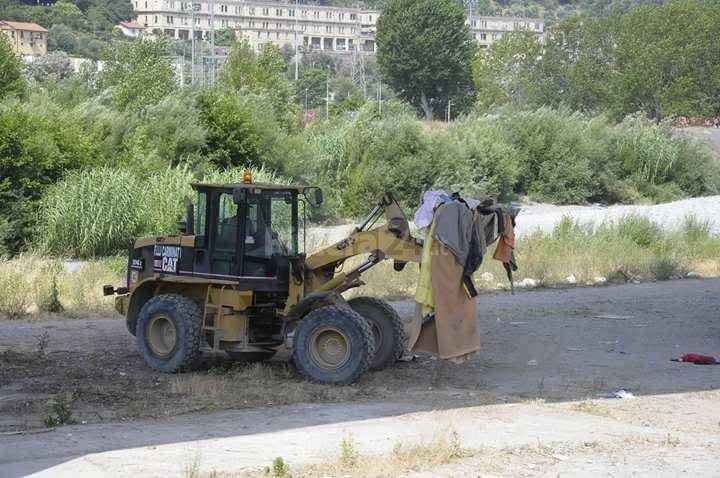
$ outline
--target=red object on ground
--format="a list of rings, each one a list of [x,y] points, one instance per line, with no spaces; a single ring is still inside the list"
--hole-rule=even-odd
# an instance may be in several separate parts
[[[679,357],[672,358],[671,360],[681,362],[688,362],[696,364],[718,364],[718,362],[714,356],[692,353],[687,353]]]

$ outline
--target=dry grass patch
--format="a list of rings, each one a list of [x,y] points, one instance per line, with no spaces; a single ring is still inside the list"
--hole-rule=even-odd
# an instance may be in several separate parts
[[[284,362],[268,362],[270,363],[240,364],[213,368],[207,371],[179,374],[171,379],[169,393],[177,399],[173,401],[173,409],[167,413],[175,414],[192,411],[281,405],[305,402],[330,402],[376,398],[384,396],[385,389],[364,380],[357,384],[346,386],[324,385],[307,381],[299,375],[291,364]]]
[[[592,415],[604,417],[613,417],[609,409],[601,404],[599,400],[587,399],[580,401],[572,404],[571,409],[575,411]]]
[[[236,474],[211,473],[205,477],[230,478],[288,477],[297,478],[311,477],[376,478],[395,476],[400,476],[404,473],[429,469],[469,457],[476,452],[462,447],[459,436],[454,430],[439,434],[433,441],[410,444],[404,443],[397,443],[389,455],[365,455],[360,452],[353,437],[349,435],[343,439],[336,457],[317,464],[295,468],[280,457],[263,470],[255,472]]]
[[[73,317],[89,312],[108,312],[112,310],[113,301],[111,297],[103,297],[102,286],[106,284],[119,284],[123,281],[126,259],[122,257],[113,257],[94,260],[75,264],[71,267],[66,267],[61,259],[29,255],[21,255],[9,260],[0,259],[0,315],[12,319],[28,316],[34,317],[44,313],[53,313],[65,311],[67,316]]]

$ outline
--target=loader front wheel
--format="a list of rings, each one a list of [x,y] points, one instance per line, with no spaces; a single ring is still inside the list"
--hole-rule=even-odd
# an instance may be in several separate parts
[[[407,340],[402,321],[393,307],[385,301],[371,297],[358,297],[348,300],[348,304],[358,313],[364,317],[371,325],[375,340],[376,348],[375,356],[370,366],[371,370],[381,370],[396,362],[404,352]]]
[[[375,353],[375,346],[371,328],[368,322],[348,306],[338,305],[328,305],[314,310],[302,318],[295,329],[293,341],[293,358],[296,366],[301,373],[311,379],[322,383],[342,385],[353,383],[369,368]]]
[[[165,294],[153,297],[144,304],[139,313],[136,328],[136,340],[138,348],[146,363],[154,369],[165,372],[174,372],[191,368],[195,366],[200,356],[200,351],[202,316],[200,308],[193,300],[183,296],[172,294]]]

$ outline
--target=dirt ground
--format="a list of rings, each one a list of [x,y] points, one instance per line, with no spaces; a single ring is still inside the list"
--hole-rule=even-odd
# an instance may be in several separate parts
[[[462,476],[490,474],[504,476],[603,474],[675,475],[684,471],[716,477],[720,464],[720,366],[699,366],[668,361],[684,351],[720,355],[720,280],[687,280],[592,288],[546,289],[483,295],[479,306],[483,348],[477,357],[459,366],[423,357],[382,372],[369,374],[353,387],[329,387],[303,382],[289,365],[277,361],[264,366],[233,365],[221,358],[209,358],[203,371],[177,375],[156,374],[144,366],[121,319],[107,317],[85,320],[0,321],[0,476],[23,476],[31,472],[45,472],[49,476],[137,474],[141,469],[148,476],[187,475],[188,450],[200,447],[202,469],[236,472],[258,468],[279,454],[298,466],[328,455],[350,429],[362,453],[387,453],[396,441],[409,441],[451,426],[457,429],[463,445],[477,451],[462,459],[428,470],[413,470],[411,476]],[[16,431],[44,428],[43,420],[58,413],[52,402],[66,396],[66,407],[76,424],[41,433],[18,435]],[[607,394],[622,389],[632,392],[636,399],[606,399]],[[413,309],[409,300],[393,303],[402,315]],[[267,440],[287,447],[268,447]]]

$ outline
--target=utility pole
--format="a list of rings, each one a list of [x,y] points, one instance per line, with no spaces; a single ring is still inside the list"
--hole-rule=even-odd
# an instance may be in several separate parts
[[[195,29],[196,17],[196,13],[200,8],[200,3],[194,2],[194,0],[191,4],[191,85],[194,85],[197,79],[196,76],[196,36]]]
[[[329,103],[330,99],[329,94],[329,68],[328,66],[326,77],[326,119],[329,119]]]
[[[378,102],[378,111],[379,115],[382,115],[382,81],[379,81],[378,86],[377,96]]]
[[[210,0],[209,4],[210,8],[210,18],[211,28],[210,33],[211,37],[210,54],[211,59],[210,74],[210,84],[211,86],[215,84],[215,64],[216,60],[215,55],[215,23],[214,10],[215,0]]]
[[[294,20],[295,40],[295,73],[294,78],[297,83],[299,76],[299,52],[298,29],[298,17],[299,13],[298,6],[298,0],[295,0]]]

